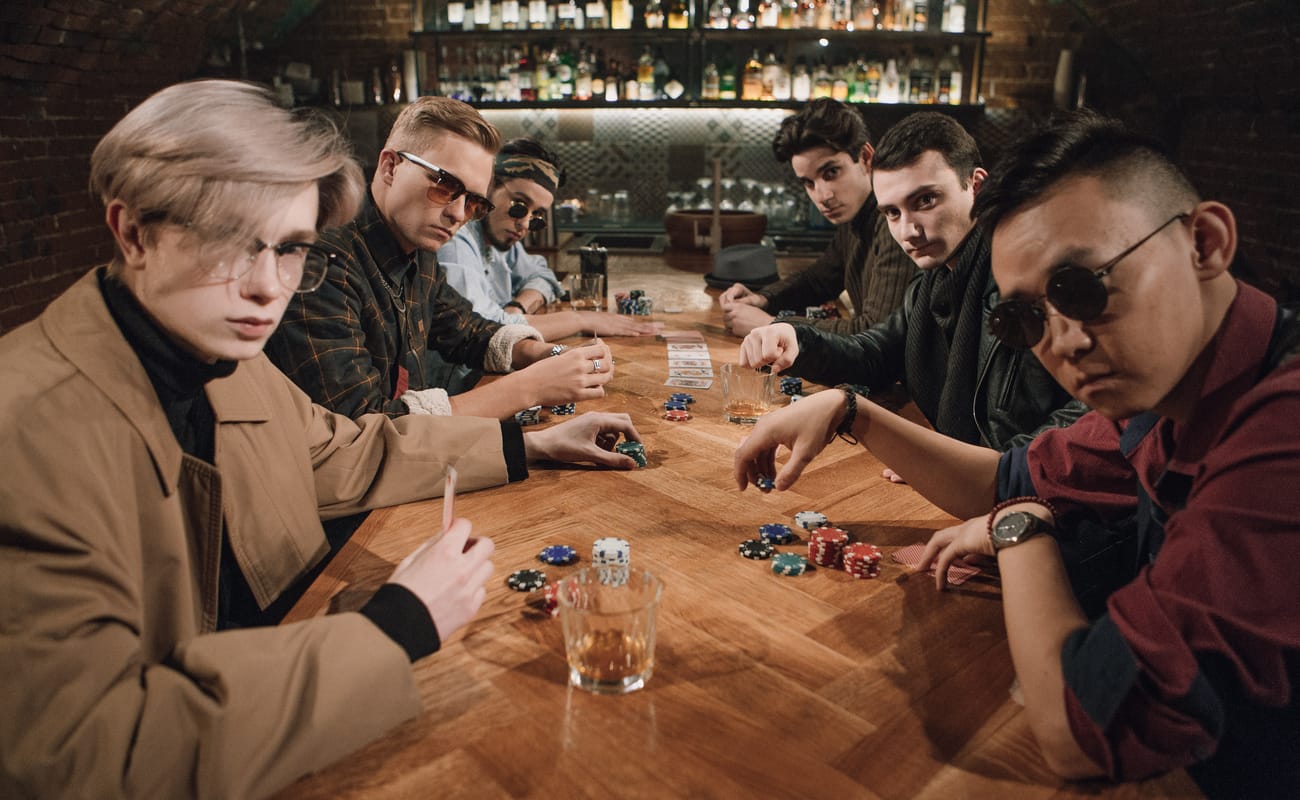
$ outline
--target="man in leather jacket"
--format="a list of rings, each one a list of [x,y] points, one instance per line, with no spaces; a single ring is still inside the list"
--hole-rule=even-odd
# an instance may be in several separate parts
[[[847,337],[804,326],[781,323],[754,330],[741,345],[740,364],[756,367],[767,366],[826,385],[853,383],[879,391],[899,382],[936,430],[961,441],[1002,450],[1030,441],[1040,430],[1068,425],[1088,409],[1070,397],[1029,353],[1004,346],[989,334],[985,317],[998,298],[991,272],[989,242],[973,224],[969,211],[986,176],[976,143],[958,123],[939,113],[921,112],[903,119],[882,138],[873,158],[873,191],[894,238],[923,272],[908,288],[902,305],[881,323]]]

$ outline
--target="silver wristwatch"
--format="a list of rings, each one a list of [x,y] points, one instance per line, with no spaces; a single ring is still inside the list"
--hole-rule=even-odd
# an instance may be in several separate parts
[[[993,525],[989,535],[994,552],[1019,544],[1036,535],[1052,531],[1052,526],[1035,515],[1022,511],[1016,511],[1004,515]]]

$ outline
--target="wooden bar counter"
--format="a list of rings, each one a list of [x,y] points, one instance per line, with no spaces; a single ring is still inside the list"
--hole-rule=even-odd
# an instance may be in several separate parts
[[[693,420],[677,423],[662,419],[668,373],[666,343],[652,338],[608,340],[618,364],[606,398],[578,408],[630,413],[645,443],[649,465],[632,473],[581,467],[533,470],[526,482],[458,496],[457,512],[498,545],[486,601],[475,621],[415,667],[426,711],[375,743],[286,789],[282,798],[579,797],[690,798],[917,798],[1181,797],[1199,794],[1181,771],[1143,784],[1063,783],[1045,767],[1013,692],[1014,681],[996,579],[983,574],[944,594],[888,556],[954,521],[909,488],[881,479],[881,464],[864,450],[835,440],[789,493],[737,492],[732,477],[733,450],[749,429],[723,421],[720,384],[694,392]],[[592,541],[606,535],[630,540],[634,565],[653,570],[666,584],[659,613],[655,670],[645,690],[624,696],[597,696],[569,686],[560,623],[535,607],[541,593],[521,594],[506,588],[505,577],[516,568],[544,568],[550,581],[588,564]],[[359,607],[407,553],[440,528],[441,499],[374,511],[292,610],[289,621]],[[885,550],[880,578],[859,581],[842,571],[818,568],[796,578],[774,575],[768,561],[747,561],[736,548],[765,522],[785,522],[800,510],[820,510],[855,537]],[[739,340],[724,333],[714,291],[704,289],[707,258],[615,257],[610,258],[609,293],[635,288],[684,311],[654,315],[670,330],[702,330],[714,369],[737,357]],[[535,559],[543,545],[569,543],[583,556],[574,567],[545,566]],[[782,549],[807,553],[803,540]]]

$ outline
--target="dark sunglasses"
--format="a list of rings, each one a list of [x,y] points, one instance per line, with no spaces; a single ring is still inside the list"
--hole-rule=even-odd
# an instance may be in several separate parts
[[[1189,214],[1181,213],[1174,216],[1116,256],[1095,269],[1074,265],[1065,265],[1055,270],[1048,279],[1045,297],[1055,310],[1067,318],[1083,322],[1094,320],[1104,312],[1108,302],[1108,291],[1103,281],[1120,262],[1175,221],[1188,219]],[[1038,301],[1010,299],[1000,302],[989,311],[989,329],[992,335],[1003,343],[1016,348],[1026,349],[1037,345],[1044,335],[1047,315],[1045,310]]]
[[[507,210],[508,216],[516,220],[528,217],[530,213],[528,206],[525,202],[518,200],[512,200]],[[533,231],[539,231],[545,229],[547,225],[547,221],[541,210],[537,210],[529,220],[527,226],[528,230]]]
[[[440,206],[449,205],[464,195],[466,214],[470,219],[480,220],[487,216],[495,207],[486,197],[468,190],[463,181],[451,173],[424,160],[408,152],[397,151],[398,156],[424,169],[428,174],[432,181],[427,190],[427,197],[430,203]]]

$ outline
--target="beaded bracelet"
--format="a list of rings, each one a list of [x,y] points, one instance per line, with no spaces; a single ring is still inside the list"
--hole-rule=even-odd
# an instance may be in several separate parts
[[[852,432],[852,427],[857,415],[857,396],[853,387],[847,384],[841,384],[836,387],[845,393],[846,415],[836,429],[835,435],[842,440],[856,446],[859,442]]]
[[[1043,498],[1035,496],[1020,496],[999,502],[988,514],[988,531],[991,536],[997,514],[1011,506],[1023,503],[1034,503],[1045,507],[1052,515],[1054,523],[1060,520],[1060,515],[1054,504]]]

